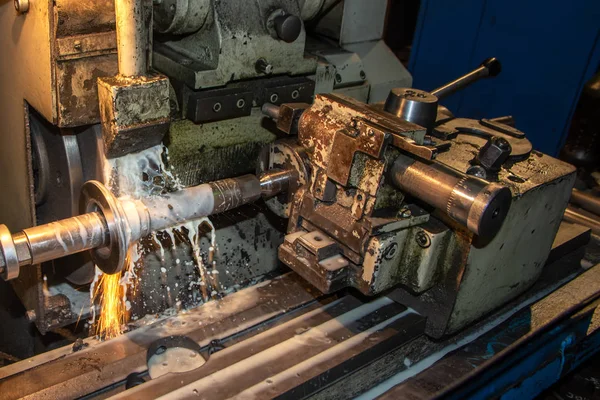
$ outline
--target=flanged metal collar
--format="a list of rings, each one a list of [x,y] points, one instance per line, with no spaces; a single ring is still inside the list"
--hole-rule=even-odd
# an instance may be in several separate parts
[[[0,247],[4,260],[4,264],[3,268],[0,268],[0,277],[5,280],[9,280],[16,279],[19,275],[19,261],[15,245],[13,241],[11,233],[5,225],[0,225]]]
[[[87,213],[97,211],[102,213],[107,225],[107,229],[110,240],[109,245],[103,248],[98,248],[91,251],[92,259],[98,268],[108,274],[112,274],[120,272],[124,267],[131,241],[131,232],[126,215],[120,202],[101,182],[91,180],[85,183],[82,188],[80,199],[80,213]]]

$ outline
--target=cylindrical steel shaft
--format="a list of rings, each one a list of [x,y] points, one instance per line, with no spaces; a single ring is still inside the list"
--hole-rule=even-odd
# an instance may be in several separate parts
[[[17,277],[19,267],[48,261],[87,250],[106,248],[104,253],[98,251],[91,256],[101,257],[96,263],[104,272],[111,273],[120,271],[123,265],[115,265],[124,259],[123,254],[129,248],[129,244],[152,231],[162,230],[193,220],[230,210],[259,199],[263,193],[269,197],[287,188],[291,174],[280,171],[275,171],[272,178],[268,172],[263,180],[274,184],[261,186],[261,181],[255,175],[247,175],[235,178],[226,179],[188,188],[161,196],[150,197],[139,200],[117,200],[99,182],[89,182],[84,185],[84,192],[90,196],[92,208],[101,210],[30,228],[12,235],[4,225],[0,225],[0,274],[5,279],[13,279]],[[103,254],[117,252],[119,257]]]
[[[257,200],[261,196],[259,180],[255,175],[247,175],[241,177],[226,179],[188,188],[162,196],[141,199],[149,214],[151,231],[159,230],[199,218],[226,211]]]
[[[30,264],[37,264],[65,256],[67,254],[71,254],[107,245],[109,240],[107,233],[107,228],[103,216],[97,212],[90,213],[61,220],[47,224],[26,229],[23,232],[26,237],[31,255]]]
[[[600,198],[585,192],[580,191],[576,189],[573,189],[570,201],[578,206],[599,216],[600,216]]]
[[[2,243],[2,253],[0,257],[0,269],[4,269],[6,265],[15,264],[19,266],[37,264],[87,250],[107,245],[109,240],[108,233],[104,217],[99,212],[93,212],[42,225],[28,228],[11,236],[13,240]]]
[[[115,0],[116,27],[118,56],[118,65],[120,75],[127,77],[141,76],[146,74],[147,70],[147,56],[146,54],[149,35],[144,16],[144,0]]]
[[[293,179],[297,179],[297,174],[295,174],[290,170],[281,170],[279,171],[271,171],[267,174],[261,176],[260,181],[260,185],[261,193],[264,198],[269,198],[274,196],[282,192],[286,192],[288,190],[290,183]]]
[[[569,205],[566,209],[564,214],[563,219],[568,222],[578,224],[590,228],[595,235],[600,235],[600,220],[594,218],[590,215],[585,215],[579,210]]]
[[[493,238],[500,229],[509,209],[512,197],[509,189],[496,183],[490,183],[475,177],[462,174],[439,163],[434,162],[429,164],[401,155],[395,162],[391,170],[391,180],[401,190],[429,204],[445,213],[457,222],[465,226],[471,231],[485,240]]]

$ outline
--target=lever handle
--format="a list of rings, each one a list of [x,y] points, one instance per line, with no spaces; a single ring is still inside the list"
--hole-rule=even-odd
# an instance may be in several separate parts
[[[482,78],[493,77],[497,76],[501,71],[501,63],[497,58],[493,57],[483,61],[479,67],[472,71],[432,91],[431,94],[435,95],[440,100],[445,97],[467,87],[474,82]]]

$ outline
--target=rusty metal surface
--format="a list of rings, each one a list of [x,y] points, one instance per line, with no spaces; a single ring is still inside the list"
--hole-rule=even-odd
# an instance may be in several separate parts
[[[111,54],[91,56],[56,62],[58,109],[58,125],[62,127],[69,127],[96,123],[100,122],[97,82],[97,78],[115,75],[118,71],[116,50],[111,50]]]
[[[436,337],[456,331],[525,290],[535,282],[548,254],[573,182],[573,169],[560,161],[531,150],[529,141],[521,136],[510,136],[503,127],[493,129],[474,120],[452,119],[438,126],[439,129],[461,129],[463,133],[432,138],[421,127],[384,112],[380,105],[368,105],[342,95],[320,94],[298,120],[298,144],[304,148],[310,171],[305,187],[294,194],[287,237],[279,252],[280,259],[323,291],[330,292],[345,286],[354,286],[366,294],[375,294],[400,283],[406,289],[400,300],[429,317],[427,333]],[[486,182],[465,175],[492,130],[514,143],[512,157],[495,177],[488,177],[489,184],[475,196],[470,188]],[[451,167],[441,177],[429,172],[417,172],[414,191],[391,179],[390,167],[400,156],[408,160],[437,159],[433,163]],[[335,256],[348,265],[333,272],[325,268],[326,260],[303,246],[295,236],[319,231],[336,242]],[[438,221],[449,229],[433,229],[404,226],[398,222],[411,216],[402,212],[412,204],[423,206]],[[455,169],[461,173],[448,203],[438,203],[439,196],[427,197],[427,193],[447,186],[447,177],[456,175]],[[379,256],[393,243],[401,250],[386,258]],[[478,206],[460,211],[472,196]],[[374,229],[373,218],[387,223]],[[433,162],[422,160],[424,166]]]
[[[145,149],[161,143],[163,137],[168,130],[170,122],[169,89],[168,79],[164,75],[156,74],[150,76],[135,78],[105,77],[98,80],[98,90],[99,104],[106,155],[110,158],[120,156]]]
[[[98,77],[112,76],[117,73],[117,60],[114,5],[114,0],[102,0],[93,2],[70,0],[57,0],[54,4],[53,20],[55,28],[52,34],[52,62],[55,66],[55,90],[57,112],[55,123],[61,127],[72,127],[100,122],[96,81]]]
[[[99,0],[91,1],[69,0],[54,0],[54,15],[56,23],[56,37],[62,37],[102,32],[114,31],[115,27],[115,13],[114,0]]]

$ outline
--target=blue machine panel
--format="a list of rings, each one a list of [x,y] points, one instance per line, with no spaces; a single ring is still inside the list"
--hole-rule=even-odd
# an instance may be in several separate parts
[[[583,85],[596,71],[600,63],[600,0],[550,1],[496,0],[462,0],[446,1],[422,0],[409,68],[414,78],[413,87],[431,90],[475,68],[486,58],[494,56],[502,62],[503,70],[499,77],[475,83],[470,87],[445,99],[442,103],[458,116],[476,118],[513,115],[520,130],[524,131],[537,149],[556,156],[564,142],[573,112]]]

